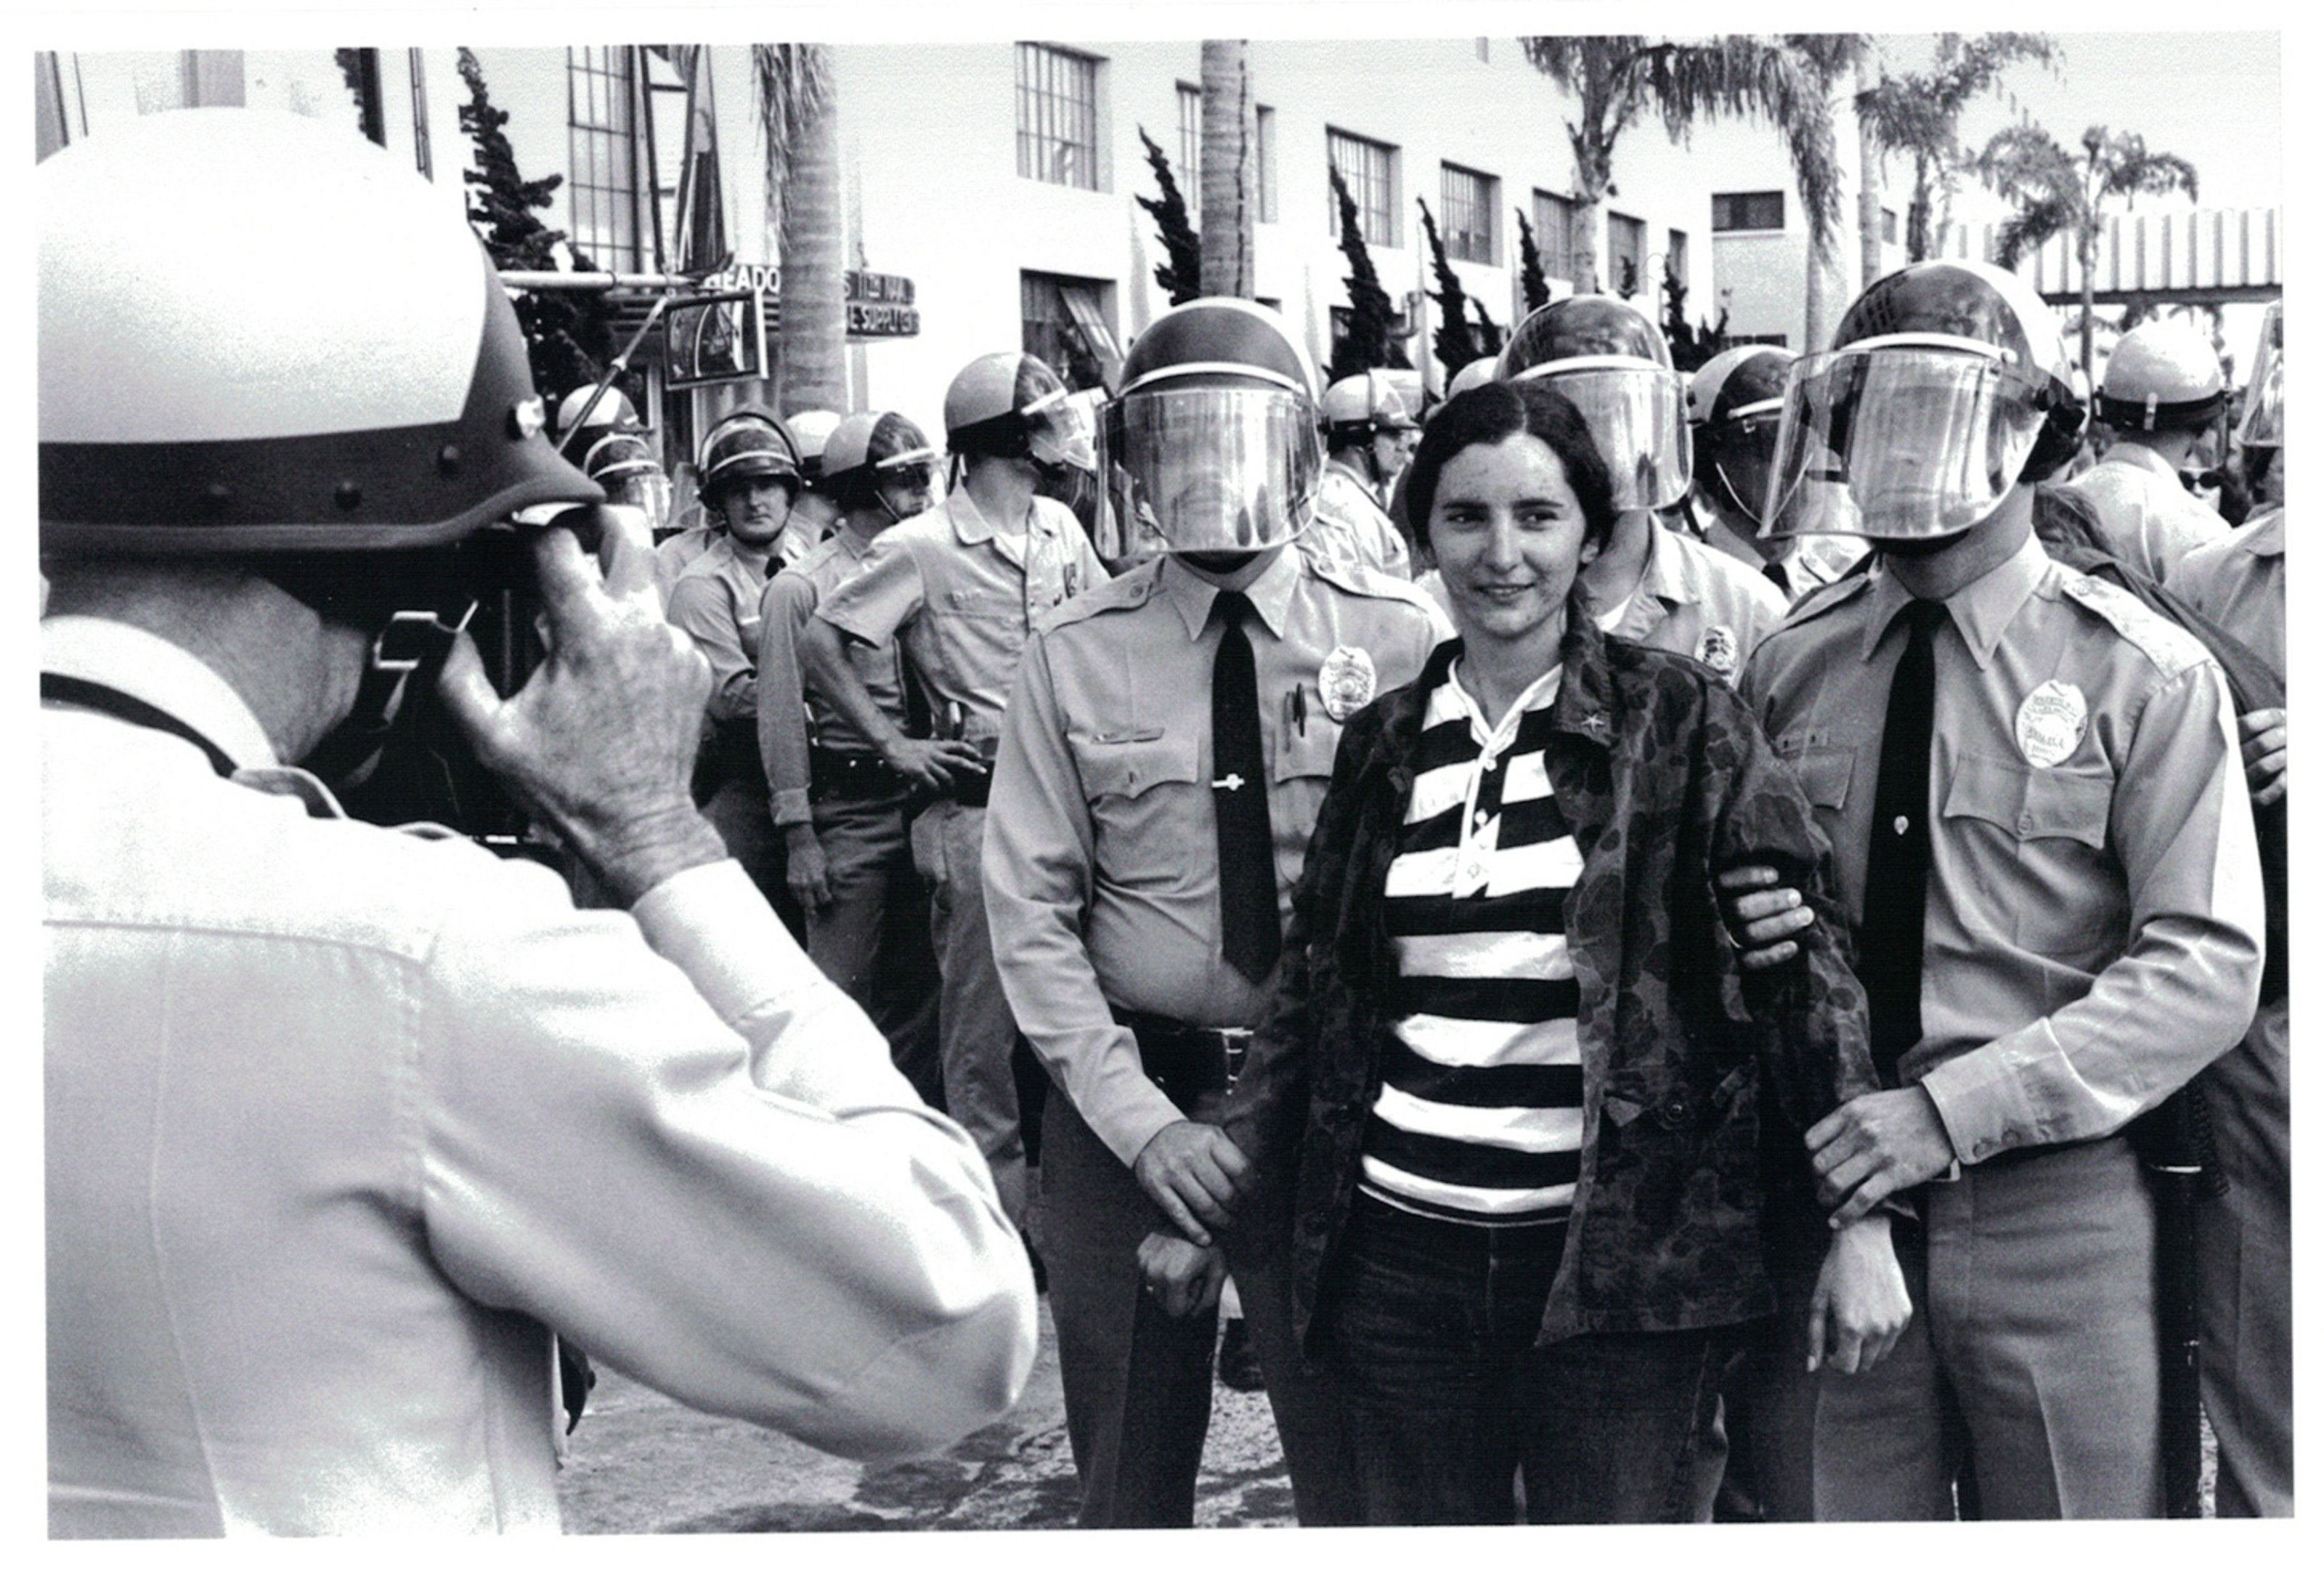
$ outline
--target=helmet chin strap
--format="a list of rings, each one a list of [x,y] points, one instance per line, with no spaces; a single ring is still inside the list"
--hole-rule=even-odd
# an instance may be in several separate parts
[[[412,674],[423,668],[439,670],[458,634],[467,626],[478,605],[472,600],[453,625],[447,626],[434,611],[399,610],[373,640],[365,668],[348,713],[300,762],[303,768],[329,784],[350,782],[371,767],[413,705],[399,704]]]

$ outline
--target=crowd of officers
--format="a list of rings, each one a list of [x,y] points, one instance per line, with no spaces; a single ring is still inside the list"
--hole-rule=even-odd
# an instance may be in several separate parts
[[[1215,299],[1172,308],[1131,343],[1110,400],[1076,394],[1032,354],[982,354],[952,381],[937,434],[895,411],[729,411],[698,443],[687,518],[627,400],[580,389],[546,430],[592,483],[654,520],[653,549],[600,548],[608,591],[665,611],[709,667],[687,795],[811,962],[733,1005],[740,961],[679,926],[576,797],[604,777],[549,778],[511,747],[484,752],[752,1048],[757,1086],[844,1122],[902,1097],[973,1145],[983,1174],[931,1206],[1000,1209],[1025,1260],[953,1239],[1006,1298],[1028,1259],[1051,1302],[1085,1526],[1188,1524],[1215,1370],[1268,1390],[1305,1524],[1508,1517],[1519,1467],[1532,1516],[1834,1518],[2144,1516],[2164,1511],[2172,1262],[2184,1260],[2223,1515],[2291,1512],[2287,1025],[2281,904],[2284,776],[2281,314],[2274,309],[2229,455],[2230,396],[2209,339],[2166,320],[2126,334],[2090,395],[2040,299],[1997,269],[1937,262],[1874,283],[1818,354],[1742,345],[1683,375],[1654,323],[1625,300],[1582,296],[1542,308],[1418,418],[1376,373],[1325,385],[1272,311]],[[1719,865],[1717,950],[1736,962],[1746,1016],[1817,956],[1853,957],[1833,1098],[1796,1127],[1742,1069],[1692,1093],[1621,1082],[1633,1003],[1569,967],[1572,1136],[1551,1140],[1560,1094],[1489,1122],[1427,1114],[1551,1075],[1448,1047],[1434,1105],[1376,1065],[1341,1109],[1285,1053],[1321,958],[1360,953],[1309,898],[1311,837],[1361,764],[1342,741],[1404,692],[1462,694],[1455,633],[1486,639],[1526,593],[1547,514],[1484,521],[1489,545],[1451,560],[1462,439],[1424,434],[1544,400],[1580,415],[1611,503],[1572,572],[1593,649],[1668,651],[1661,670],[1738,696],[1815,857],[1739,856]],[[1505,1411],[1556,1349],[1645,1346],[1685,1333],[1707,1354],[1658,1444],[1677,1461],[1597,1498],[1549,1490],[1520,1440],[1483,1495],[1413,1489],[1474,1450],[1441,1394]],[[1592,1211],[1629,1124],[1766,1153],[1762,1255],[1736,1294],[1639,1306],[1576,1278],[1584,1230],[1627,1227],[1680,1283],[1700,1243]],[[1386,1338],[1333,1306],[1351,1209],[1377,1246],[1389,1224],[1496,1253],[1553,1241],[1519,1338],[1439,1316],[1406,1326],[1441,1412],[1430,1431],[1349,1376],[1350,1352]],[[69,1524],[121,1533],[119,1469],[89,1460],[143,1444],[118,1388],[59,1363],[60,1192],[94,1183],[62,1153],[51,1027],[51,1470],[88,1467]],[[461,1295],[541,1321],[651,1381],[669,1369],[553,1268],[539,1282],[484,1253],[450,1274]],[[1446,889],[1489,902],[1516,857],[1520,738],[1480,713],[1462,768],[1511,806],[1456,825]],[[908,1092],[781,1084],[764,1060],[812,1060],[799,992],[829,980],[862,1008]],[[110,498],[74,515],[51,468],[97,462],[51,426],[43,331],[43,549],[103,558]],[[1476,922],[1442,928],[1471,999],[1514,998]],[[752,1194],[748,1125],[669,1154]],[[2253,504],[2235,528],[2191,492],[2200,466],[2235,466]],[[821,1233],[809,1256],[846,1276],[846,1214],[752,1225]],[[876,1442],[770,1399],[746,1412],[869,1453]],[[1604,1468],[1633,1462],[1648,1427],[1606,1397]],[[1614,765],[1676,784],[1732,763],[1649,750]],[[1310,1194],[1315,1151],[1364,1154],[1356,1194]],[[1002,1338],[965,1384],[1014,1400],[1022,1348]],[[1572,899],[1544,925],[1582,938],[1634,924]],[[716,1409],[721,1370],[707,1357],[675,1389]],[[2193,1168],[2204,1182],[2170,1206],[2156,1173]],[[937,1428],[991,1411],[931,1394]],[[60,611],[104,606],[68,568]],[[1560,698],[1544,725],[1604,726]],[[1599,1321],[1542,1320],[1577,1293]],[[1840,1236],[1870,1243],[1847,1269],[1826,1248]],[[1569,855],[1619,860],[1613,832]],[[493,704],[466,690],[480,739]]]

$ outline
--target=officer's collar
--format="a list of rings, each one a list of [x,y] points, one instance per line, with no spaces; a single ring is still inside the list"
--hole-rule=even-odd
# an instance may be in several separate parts
[[[2015,552],[1944,601],[1951,620],[1980,671],[1988,667],[1998,641],[2052,564],[2037,537],[2030,533]],[[1861,644],[1861,658],[1868,662],[1888,626],[1914,597],[1896,578],[1889,564],[1882,560],[1870,570],[1870,604]]]
[[[984,515],[964,484],[951,491],[941,505],[945,511],[956,540],[964,545],[990,543],[1000,532],[991,520]],[[1037,495],[1028,509],[1026,536],[1046,532],[1042,499]]]
[[[2099,463],[2120,463],[2142,469],[2158,476],[2168,478],[2176,488],[2180,483],[2177,469],[2144,443],[2128,440],[2116,440],[2108,449]]]
[[[279,764],[272,744],[244,699],[223,676],[182,647],[144,630],[106,618],[58,614],[42,621],[42,670],[108,686],[163,712],[210,741],[240,769],[273,768]]]
[[[1242,592],[1270,632],[1278,639],[1286,637],[1291,600],[1301,569],[1296,547],[1280,548],[1277,557]],[[1164,595],[1176,610],[1191,640],[1199,637],[1209,618],[1219,588],[1171,557],[1164,557],[1157,582]]]
[[[1692,562],[1680,542],[1662,521],[1659,516],[1649,514],[1650,529],[1647,555],[1637,587],[1639,593],[1649,595],[1667,605],[1698,604],[1704,599]]]

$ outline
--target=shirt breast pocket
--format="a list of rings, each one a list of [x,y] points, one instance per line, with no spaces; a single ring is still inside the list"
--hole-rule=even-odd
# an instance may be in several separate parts
[[[1942,801],[1942,814],[1962,832],[1969,870],[1988,908],[1986,919],[2027,951],[2085,961],[2094,950],[2120,940],[2126,920],[2118,901],[2107,897],[2120,884],[2108,867],[2107,833],[2116,777],[2104,766],[2033,768],[2020,761],[1965,755],[1955,758]]]
[[[1831,745],[1819,733],[1794,734],[1776,740],[1774,746],[1810,804],[1828,841],[1838,846],[1842,817],[1852,785],[1856,754],[1852,749]]]
[[[1189,834],[1200,818],[1195,793],[1203,788],[1196,739],[1158,733],[1099,734],[1068,737],[1092,819],[1098,874],[1109,883],[1125,887],[1180,888],[1192,885],[1191,871],[1215,864],[1212,849],[1190,847]]]

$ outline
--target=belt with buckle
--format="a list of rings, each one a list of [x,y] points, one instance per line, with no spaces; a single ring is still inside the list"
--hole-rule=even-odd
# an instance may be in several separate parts
[[[853,800],[877,798],[903,793],[911,783],[877,754],[848,752],[817,748],[810,750],[810,800],[831,799]]]
[[[1254,1034],[1251,1028],[1204,1028],[1150,1013],[1112,1007],[1114,1020],[1134,1033],[1146,1074],[1182,1108],[1190,1108],[1196,1099],[1229,1090],[1239,1074]]]

